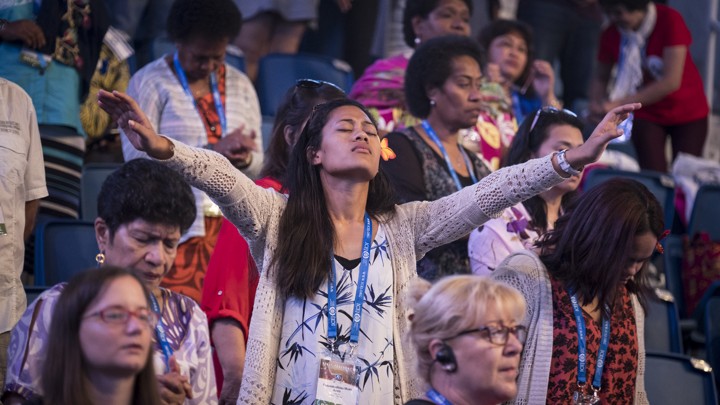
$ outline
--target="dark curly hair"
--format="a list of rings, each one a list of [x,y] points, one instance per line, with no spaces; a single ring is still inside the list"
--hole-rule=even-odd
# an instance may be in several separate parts
[[[450,76],[452,72],[452,64],[455,59],[462,56],[468,56],[476,60],[481,68],[484,64],[484,56],[478,44],[472,38],[456,35],[450,35],[430,39],[423,43],[415,52],[409,62],[406,70],[404,88],[407,107],[412,114],[419,118],[426,118],[430,112],[430,101],[427,95],[428,90],[441,87]]]
[[[134,159],[126,163],[107,177],[101,187],[97,202],[98,216],[103,219],[109,228],[111,237],[121,225],[130,223],[138,218],[148,222],[180,227],[181,234],[188,230],[195,219],[196,213],[195,199],[190,187],[180,175],[162,164],[148,159]]]
[[[240,31],[242,20],[242,15],[233,0],[175,0],[170,9],[167,21],[167,32],[171,40],[178,42],[183,42],[196,37],[211,40],[234,39]]]
[[[621,6],[625,7],[626,10],[630,11],[634,11],[645,10],[650,2],[650,0],[599,0],[600,6],[605,10],[616,7]]]
[[[414,42],[416,35],[413,29],[412,19],[415,17],[420,17],[426,20],[430,13],[439,6],[440,0],[407,0],[404,11],[403,18],[403,37],[406,44],[411,48],[415,48],[415,42]],[[462,0],[467,6],[471,16],[473,12],[473,3],[469,0]]]

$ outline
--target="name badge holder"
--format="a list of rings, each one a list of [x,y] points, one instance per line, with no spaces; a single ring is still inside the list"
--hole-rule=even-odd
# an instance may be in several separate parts
[[[600,403],[599,393],[601,389],[602,377],[610,336],[610,319],[604,318],[602,322],[602,330],[600,346],[597,358],[595,374],[591,385],[592,393],[587,393],[587,369],[586,330],[584,318],[576,296],[572,290],[568,290],[569,293],[578,331],[578,370],[577,387],[573,395],[572,403],[575,405],[594,405]]]
[[[315,404],[357,404],[359,400],[359,381],[361,368],[356,352],[359,340],[362,309],[369,270],[370,254],[370,247],[372,239],[372,222],[367,212],[364,217],[364,229],[361,260],[353,311],[349,342],[341,345],[337,345],[337,293],[336,270],[333,257],[331,261],[332,266],[328,284],[328,339],[330,343],[330,348],[326,354],[320,361],[316,398]]]

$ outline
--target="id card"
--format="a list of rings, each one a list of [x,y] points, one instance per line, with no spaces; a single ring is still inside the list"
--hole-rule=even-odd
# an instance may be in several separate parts
[[[33,50],[29,48],[22,48],[20,55],[20,61],[25,64],[29,65],[42,71],[45,71],[53,58],[49,55],[43,54]]]
[[[353,363],[345,362],[328,358],[324,358],[320,360],[320,366],[316,396],[315,405],[358,405],[359,395],[358,381],[360,368]]]

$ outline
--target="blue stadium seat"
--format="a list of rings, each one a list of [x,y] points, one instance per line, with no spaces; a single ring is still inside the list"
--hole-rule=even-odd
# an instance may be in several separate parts
[[[681,332],[679,322],[679,315],[675,304],[673,295],[669,291],[657,289],[653,297],[648,301],[649,307],[647,315],[645,319],[645,342],[646,350],[661,352],[666,352],[683,353]]]
[[[353,83],[353,71],[346,62],[324,56],[304,53],[297,54],[268,54],[259,61],[258,74],[256,86],[260,103],[261,113],[266,116],[275,116],[278,105],[287,91],[300,79],[312,79],[331,82],[348,93]]]
[[[705,304],[705,345],[707,359],[714,370],[720,370],[720,296],[711,296]],[[720,387],[720,375],[715,373],[715,381],[716,387]]]
[[[691,216],[688,227],[688,234],[691,236],[701,231],[707,232],[713,241],[720,241],[720,185],[716,184],[714,185],[705,185],[701,186],[696,195]]]
[[[37,228],[35,251],[35,284],[41,286],[49,286],[69,280],[74,274],[96,266],[95,257],[98,251],[93,222],[70,220],[53,220],[42,224]]]
[[[664,353],[646,352],[645,386],[649,401],[652,405],[675,405],[682,404],[705,405],[717,405],[717,393],[713,378],[713,372],[709,365],[704,361],[673,353]]]
[[[619,177],[633,179],[645,185],[656,197],[659,201],[664,212],[665,228],[671,229],[675,214],[674,200],[675,192],[675,183],[671,176],[660,172],[648,171],[633,172],[610,169],[595,169],[590,170],[585,181],[585,189],[589,189],[612,178]]]
[[[663,265],[667,290],[672,293],[678,313],[684,318],[686,313],[684,298],[684,294],[682,276],[682,261],[684,252],[683,247],[683,236],[670,234],[663,241],[664,248],[663,261]]]
[[[27,304],[28,306],[41,294],[50,287],[44,286],[24,286],[25,293],[27,298]]]
[[[94,221],[97,216],[97,198],[99,194],[101,186],[104,181],[109,175],[120,167],[123,163],[88,163],[83,166],[81,178],[81,219],[88,221]]]

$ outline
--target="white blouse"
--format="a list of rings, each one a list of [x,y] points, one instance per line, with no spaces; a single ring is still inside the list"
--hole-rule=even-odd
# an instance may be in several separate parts
[[[393,324],[394,320],[393,274],[388,243],[383,226],[381,224],[371,246],[369,271],[361,321],[359,342],[356,350],[360,368],[359,384],[360,392],[359,404],[393,404],[394,390]],[[286,301],[275,381],[272,404],[298,403],[314,403],[316,393],[320,361],[328,352],[327,286],[325,282],[312,299],[291,298]],[[352,314],[360,266],[356,266],[352,269],[345,269],[335,258],[337,284],[338,342],[349,341]]]

